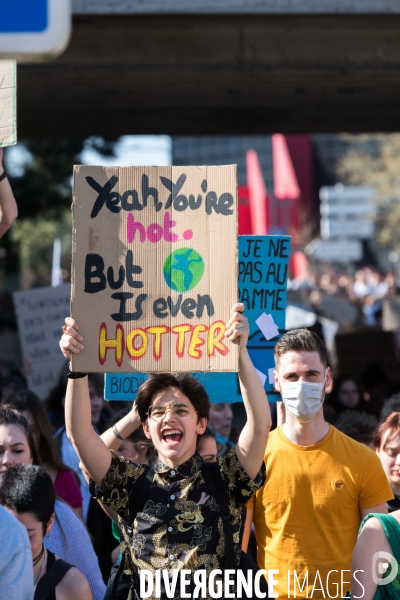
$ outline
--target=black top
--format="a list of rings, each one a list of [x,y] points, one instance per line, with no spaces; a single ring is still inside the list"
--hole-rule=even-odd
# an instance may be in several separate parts
[[[37,585],[34,596],[34,600],[56,600],[55,588],[69,570],[74,566],[61,559],[56,560],[54,555],[51,551],[47,550],[47,559],[46,572]]]
[[[395,495],[394,494],[394,499],[390,500],[386,502],[388,510],[388,513],[390,513],[400,509],[400,497]]]
[[[113,457],[110,467],[99,489],[92,481],[90,488],[95,497],[116,511],[120,518],[120,525],[124,540],[120,545],[129,547],[133,563],[139,569],[188,569],[194,571],[199,568],[209,570],[224,568],[225,543],[222,533],[222,522],[217,503],[207,490],[201,471],[203,459],[196,453],[188,461],[173,469],[158,460],[154,468],[155,474],[149,489],[148,498],[133,525],[130,513],[130,499],[138,492],[134,485],[144,471],[144,466],[137,466],[121,457]],[[235,448],[231,448],[226,457],[218,459],[219,468],[228,493],[232,532],[235,545],[235,563],[239,565],[240,555],[239,541],[243,508],[250,498],[263,484],[265,477],[264,462],[254,482],[249,478],[236,456]],[[122,520],[133,527],[133,533],[130,537]]]

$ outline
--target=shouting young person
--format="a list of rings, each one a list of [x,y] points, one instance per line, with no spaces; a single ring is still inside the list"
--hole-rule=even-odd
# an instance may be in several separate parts
[[[239,539],[242,509],[252,495],[262,485],[264,477],[263,455],[271,423],[269,408],[265,392],[246,348],[249,332],[248,320],[242,313],[243,304],[235,304],[226,327],[226,338],[239,346],[239,377],[243,399],[247,414],[247,421],[237,444],[218,463],[222,482],[226,488],[233,541],[224,539],[221,515],[217,504],[207,488],[202,473],[203,460],[196,451],[197,438],[206,430],[210,405],[208,395],[198,380],[186,374],[158,374],[150,376],[137,393],[136,407],[146,435],[153,443],[158,453],[158,457],[146,499],[137,514],[132,514],[132,507],[140,493],[144,468],[112,454],[103,441],[95,432],[91,424],[87,377],[83,374],[73,374],[68,383],[65,407],[67,432],[83,464],[93,481],[91,486],[96,498],[115,511],[120,516],[125,543],[129,548],[129,560],[133,571],[147,570],[154,574],[158,569],[173,575],[174,571],[189,570],[193,579],[197,570],[204,569],[208,576],[214,569],[224,569],[226,545],[234,543],[235,566],[239,566],[240,556]],[[65,357],[70,361],[72,353],[85,352],[77,323],[71,318],[67,318],[60,346]],[[126,431],[114,428],[115,435],[123,438]],[[161,597],[166,598],[165,587],[161,585]]]

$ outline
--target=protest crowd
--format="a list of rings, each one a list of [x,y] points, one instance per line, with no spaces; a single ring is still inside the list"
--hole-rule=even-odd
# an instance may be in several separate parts
[[[323,311],[323,299],[328,296],[341,299],[348,302],[355,312],[350,321],[362,325],[379,325],[382,320],[382,304],[384,300],[395,297],[398,291],[399,284],[394,275],[393,271],[383,272],[374,267],[365,266],[357,270],[352,274],[345,271],[341,272],[331,266],[326,265],[322,273],[319,269],[310,269],[306,275],[300,279],[293,278],[289,283],[289,287],[304,303],[318,311]]]
[[[244,304],[236,303],[226,318],[225,343],[238,346],[241,406],[211,399],[201,382],[187,373],[158,373],[150,375],[138,390],[135,402],[106,403],[103,398],[103,375],[72,370],[71,358],[85,352],[85,340],[74,317],[66,315],[60,331],[60,349],[66,361],[57,384],[43,400],[28,388],[24,372],[12,373],[3,368],[0,380],[0,595],[7,600],[77,599],[98,600],[149,598],[295,598],[400,598],[400,424],[400,394],[384,377],[373,389],[350,373],[332,374],[327,348],[321,336],[303,327],[285,332],[274,346],[274,386],[280,401],[267,403],[264,388],[248,353],[249,327]],[[303,301],[317,310],[323,294],[343,296],[357,306],[364,321],[379,319],[382,299],[395,295],[396,281],[365,268],[352,277],[330,273],[300,283],[292,280],[289,288],[300,293]],[[1,235],[17,215],[7,177],[0,174]],[[234,574],[246,573],[246,583]]]

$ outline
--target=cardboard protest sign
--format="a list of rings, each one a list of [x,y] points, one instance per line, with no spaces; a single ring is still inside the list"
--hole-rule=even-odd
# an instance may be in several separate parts
[[[273,373],[275,367],[273,351],[276,343],[285,331],[285,320],[287,289],[288,267],[290,252],[290,236],[239,236],[239,300],[244,303],[246,313],[249,319],[250,329],[248,348],[250,356],[268,395],[269,400],[275,401],[280,399],[280,394],[275,391]]]
[[[239,236],[239,272],[238,276],[239,300],[245,304],[245,313],[249,319],[250,329],[250,336],[248,344],[249,353],[267,392],[269,400],[276,401],[280,396],[274,389],[273,373],[274,365],[273,350],[277,341],[285,331],[285,317],[287,288],[288,266],[290,251],[290,236]],[[242,402],[240,393],[237,375],[230,373],[205,373],[196,375],[205,386],[210,396],[211,402]],[[145,374],[125,375],[111,374],[105,375],[105,400],[132,400],[136,395],[137,389],[145,379]]]
[[[23,356],[27,358],[32,368],[32,372],[27,376],[29,389],[35,392],[41,399],[45,399],[52,387],[56,385],[62,368],[66,361],[59,348],[59,341],[62,333],[60,329],[69,313],[69,309],[71,289],[71,285],[62,285],[58,287],[43,287],[14,293],[13,297],[17,318],[20,339]]]
[[[16,129],[16,60],[0,60],[0,147],[3,147],[16,144],[17,140]]]
[[[238,364],[238,348],[224,339],[225,327],[232,306],[237,300],[237,198],[236,165],[206,167],[100,167],[76,166],[74,170],[73,215],[73,256],[71,313],[78,323],[84,339],[85,350],[73,358],[72,365],[74,371],[104,372],[236,371]]]

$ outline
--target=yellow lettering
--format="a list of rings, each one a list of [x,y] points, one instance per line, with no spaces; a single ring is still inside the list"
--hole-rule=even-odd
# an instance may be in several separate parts
[[[160,359],[162,351],[161,342],[161,336],[169,331],[169,327],[165,326],[151,326],[146,329],[146,332],[155,335],[153,350],[153,355],[156,360]]]
[[[186,324],[182,324],[184,325],[179,325],[172,327],[171,332],[178,334],[176,346],[176,353],[179,358],[183,357],[185,346],[185,333],[192,331],[192,326]]]
[[[193,358],[201,358],[202,354],[202,351],[197,349],[198,346],[202,346],[205,342],[205,340],[199,337],[199,333],[207,331],[208,327],[204,325],[198,325],[194,327],[191,337],[189,345],[189,356]]]
[[[99,361],[102,366],[105,362],[108,349],[115,349],[115,356],[116,364],[120,367],[122,363],[123,354],[124,348],[124,332],[123,328],[119,323],[116,327],[116,335],[115,339],[107,339],[107,325],[103,322],[100,327],[99,338]]]
[[[126,343],[126,348],[130,358],[134,359],[138,359],[146,353],[148,346],[148,339],[147,335],[145,331],[139,328],[130,331],[127,336]],[[136,337],[141,339],[141,346],[138,348],[135,347],[135,341]]]
[[[214,349],[224,356],[230,351],[227,346],[220,341],[224,336],[226,329],[225,324],[221,321],[217,321],[210,325],[207,342],[208,348],[208,356],[214,356]]]

